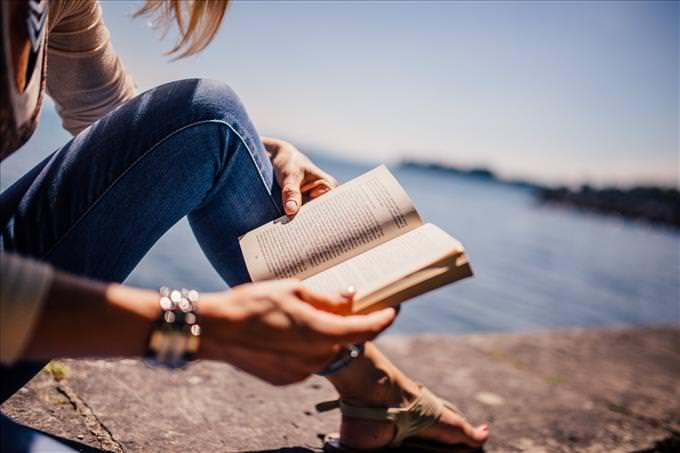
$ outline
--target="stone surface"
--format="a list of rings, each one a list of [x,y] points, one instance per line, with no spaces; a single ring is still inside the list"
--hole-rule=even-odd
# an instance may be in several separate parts
[[[386,353],[408,373],[440,395],[455,402],[474,423],[489,422],[493,435],[485,450],[491,452],[605,452],[680,451],[680,330],[676,326],[640,329],[572,330],[542,333],[453,336],[384,337],[378,341]],[[321,445],[318,435],[337,430],[339,413],[315,414],[314,403],[335,397],[330,384],[317,377],[289,387],[272,387],[223,363],[203,362],[177,372],[148,368],[134,360],[65,361],[68,377],[58,381],[49,373],[41,373],[0,408],[5,414],[24,424],[107,451],[120,452],[318,451]]]

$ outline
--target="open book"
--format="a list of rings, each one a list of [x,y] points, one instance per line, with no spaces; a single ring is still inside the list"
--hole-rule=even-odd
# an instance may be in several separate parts
[[[337,293],[352,285],[356,290],[353,313],[365,313],[396,304],[441,286],[472,275],[468,260],[460,243],[435,225],[423,223],[408,195],[385,166],[380,166],[303,205],[297,214],[291,218],[285,216],[252,230],[240,238],[240,244],[249,273],[253,281],[287,278],[301,279],[304,285],[320,293]]]

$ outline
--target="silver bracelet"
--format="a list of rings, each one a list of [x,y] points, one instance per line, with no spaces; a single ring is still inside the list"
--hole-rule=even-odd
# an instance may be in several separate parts
[[[154,323],[149,335],[147,351],[144,358],[147,365],[171,368],[182,368],[190,361],[194,359],[199,348],[201,331],[197,310],[199,295],[198,291],[185,289],[177,290],[171,290],[164,286],[160,291],[160,298],[159,303],[161,311],[159,316]]]

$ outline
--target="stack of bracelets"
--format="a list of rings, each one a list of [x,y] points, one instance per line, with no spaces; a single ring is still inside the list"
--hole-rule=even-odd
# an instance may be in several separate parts
[[[163,286],[160,290],[160,306],[161,310],[159,318],[154,322],[149,336],[148,347],[145,357],[146,363],[153,366],[160,366],[170,368],[183,368],[187,362],[193,360],[199,347],[201,330],[198,320],[197,307],[199,295],[197,291],[184,289],[174,291]]]
[[[149,365],[170,368],[183,368],[187,363],[195,358],[200,342],[201,329],[198,320],[197,308],[199,295],[198,291],[185,289],[173,290],[163,287],[160,291],[160,314],[157,320],[153,323],[148,342],[148,348],[145,355],[145,362]],[[316,374],[328,376],[349,365],[352,360],[361,356],[364,350],[364,344],[348,345],[337,354],[333,361]]]

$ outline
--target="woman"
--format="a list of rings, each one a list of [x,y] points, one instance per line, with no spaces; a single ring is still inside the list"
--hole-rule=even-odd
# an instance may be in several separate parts
[[[1,331],[0,358],[3,364],[3,400],[22,385],[52,357],[143,356],[160,365],[177,366],[194,357],[225,361],[276,385],[299,381],[316,372],[324,373],[339,392],[343,414],[340,436],[326,441],[327,450],[371,449],[397,445],[404,440],[480,446],[488,436],[487,426],[473,428],[453,406],[444,403],[404,375],[369,341],[393,322],[393,308],[362,316],[340,316],[352,304],[352,293],[335,296],[315,294],[294,281],[250,282],[236,239],[245,232],[283,214],[294,215],[302,204],[303,191],[311,200],[334,188],[337,182],[286,141],[258,136],[237,96],[223,83],[205,80],[183,80],[163,85],[136,96],[133,83],[112,49],[97,0],[14,0],[2,3],[3,46],[0,122],[0,158],[19,148],[34,130],[45,84],[66,127],[75,137],[5,191],[0,198],[2,237]],[[153,244],[170,227],[185,215],[210,262],[233,290],[200,296],[195,292],[166,291],[160,294],[111,282],[122,282]],[[183,58],[204,49],[218,30],[228,1],[147,1],[140,14],[154,14],[167,25],[175,21],[182,36],[173,51]],[[348,350],[344,344],[366,345]]]

